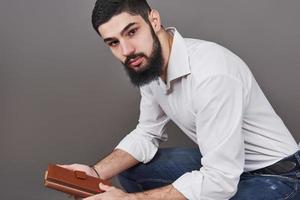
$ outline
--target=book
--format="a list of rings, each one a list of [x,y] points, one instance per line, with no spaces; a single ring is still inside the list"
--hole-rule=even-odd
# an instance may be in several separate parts
[[[52,164],[50,164],[47,171],[45,172],[44,185],[49,188],[57,190],[71,195],[77,197],[83,198],[95,195],[96,194],[104,192],[102,191],[101,191],[99,187],[99,183],[102,183],[106,185],[111,185],[111,182],[107,180],[102,180],[102,179],[87,175],[85,172],[81,171],[75,171],[71,170]]]

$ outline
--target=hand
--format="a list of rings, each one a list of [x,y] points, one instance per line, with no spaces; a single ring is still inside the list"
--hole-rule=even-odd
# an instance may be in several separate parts
[[[70,170],[77,171],[82,171],[86,173],[87,175],[92,176],[98,178],[98,176],[94,170],[89,166],[80,164],[73,164],[69,165],[56,165]]]
[[[132,194],[127,193],[123,191],[122,190],[112,186],[105,185],[102,183],[100,183],[99,186],[100,189],[104,191],[103,193],[99,194],[83,199],[84,200],[131,200],[133,196],[132,195]]]

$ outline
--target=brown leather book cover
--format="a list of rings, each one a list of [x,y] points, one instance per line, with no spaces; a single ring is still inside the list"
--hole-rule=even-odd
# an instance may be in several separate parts
[[[105,184],[106,185],[111,185],[110,181],[108,181],[93,177],[86,174],[85,172],[81,171],[74,171],[60,167],[56,165],[50,164],[48,167],[48,169],[45,174],[45,186],[49,188],[57,190],[74,196],[83,198],[88,197],[102,192],[104,192],[99,189],[99,183],[101,182]]]

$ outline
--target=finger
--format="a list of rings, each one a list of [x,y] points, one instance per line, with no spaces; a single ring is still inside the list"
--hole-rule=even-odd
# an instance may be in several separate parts
[[[102,194],[98,194],[94,195],[80,200],[98,200],[102,199],[101,196],[102,198]]]
[[[57,166],[65,168],[65,169],[74,170],[76,169],[76,165],[75,164],[67,165],[63,165],[57,164]]]
[[[69,165],[64,165],[56,164],[57,166],[62,167],[68,169],[74,169]]]
[[[99,186],[100,189],[104,191],[109,191],[113,189],[114,187],[106,185],[102,183],[100,183]]]

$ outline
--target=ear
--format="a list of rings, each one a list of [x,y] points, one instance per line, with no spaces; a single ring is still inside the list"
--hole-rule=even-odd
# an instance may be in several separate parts
[[[149,14],[149,20],[151,24],[153,29],[155,32],[156,34],[161,28],[161,21],[159,12],[156,10],[152,9]]]

